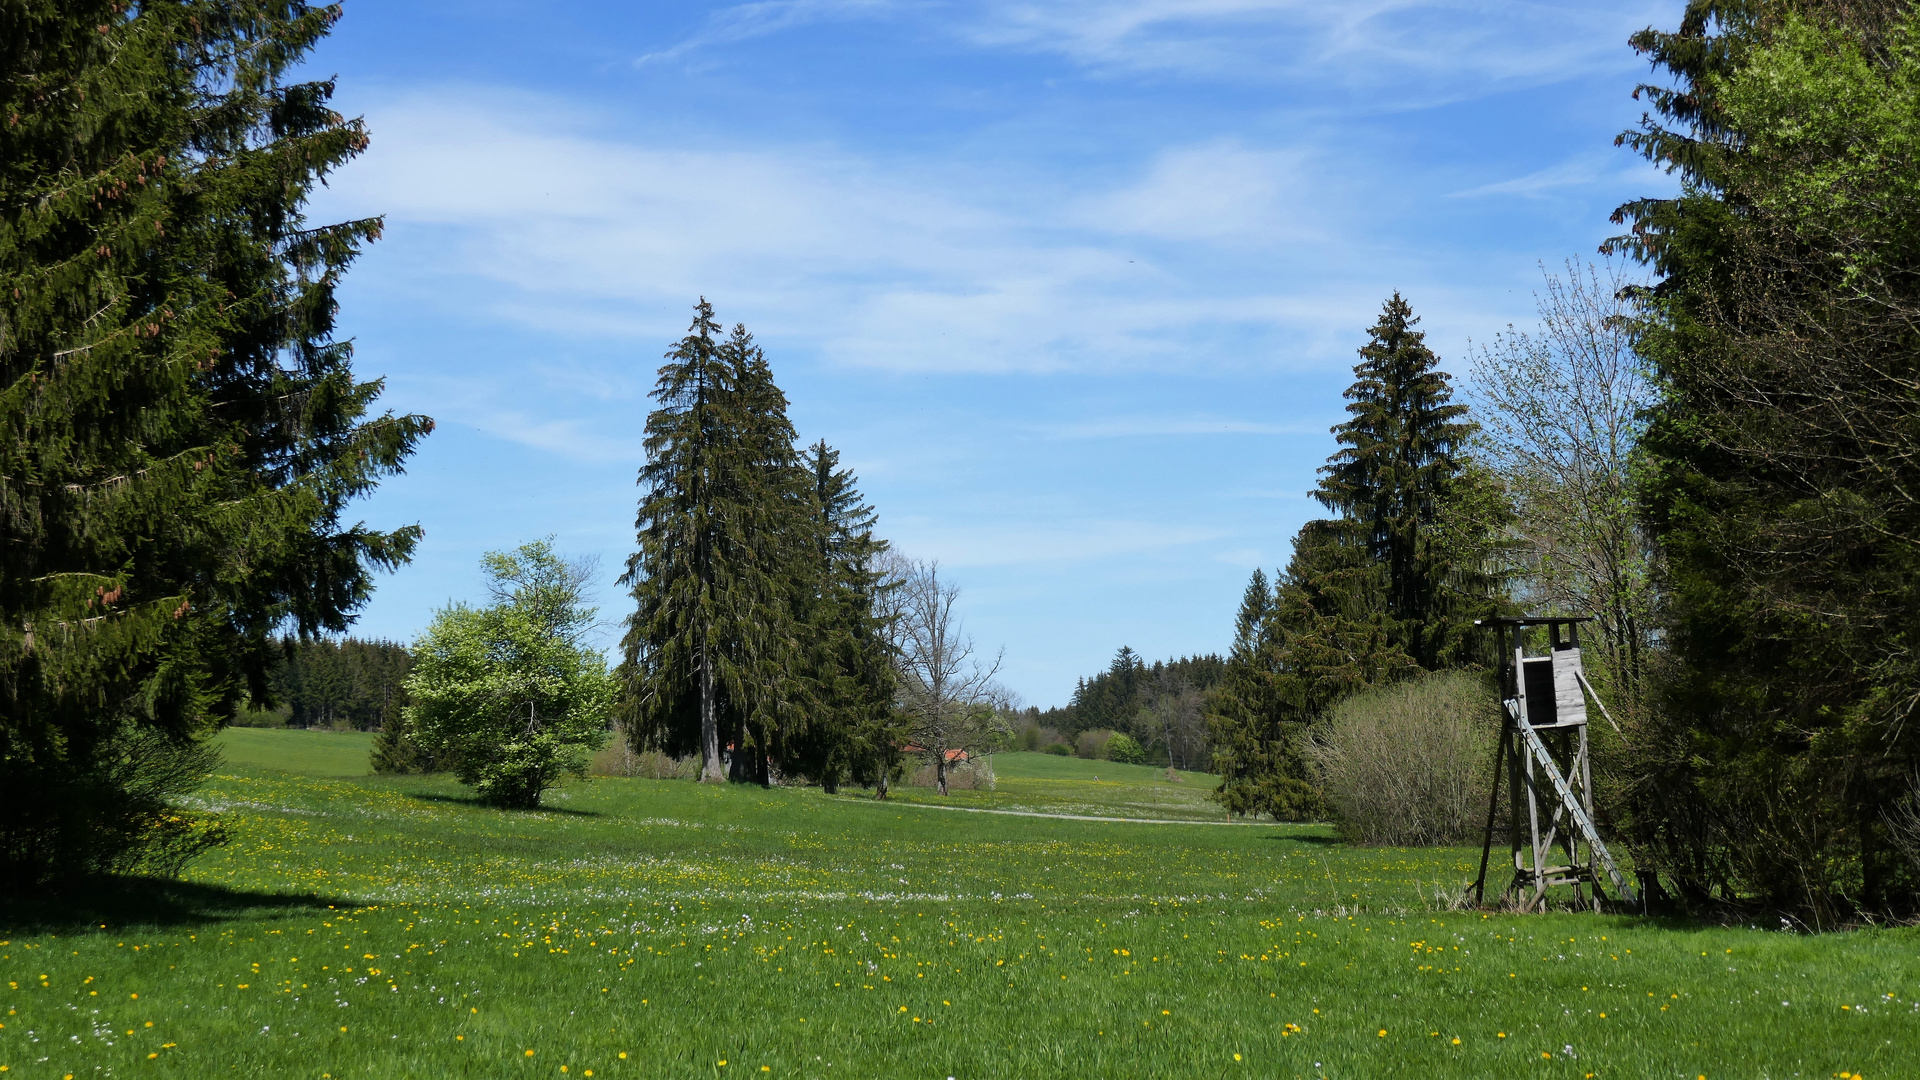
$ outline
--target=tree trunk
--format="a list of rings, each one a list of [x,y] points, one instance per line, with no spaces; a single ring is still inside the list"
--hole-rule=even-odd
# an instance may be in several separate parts
[[[711,670],[703,647],[700,662],[700,692],[701,732],[703,765],[701,782],[722,783],[726,780],[720,758],[719,736],[715,709]]]
[[[938,793],[942,796],[948,795],[946,759],[946,753],[944,748],[936,750],[936,773]]]
[[[754,755],[754,765],[755,777],[762,788],[767,790],[771,787],[770,764],[770,755],[767,741],[764,737],[764,725],[761,730],[762,737],[756,740]]]
[[[892,763],[890,759],[883,757],[880,766],[875,786],[875,799],[883,800],[888,797],[891,767]]]

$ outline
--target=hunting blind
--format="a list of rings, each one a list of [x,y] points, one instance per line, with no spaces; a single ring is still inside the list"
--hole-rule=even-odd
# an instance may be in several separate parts
[[[1495,617],[1476,621],[1475,625],[1492,630],[1498,638],[1503,722],[1493,773],[1480,871],[1473,887],[1476,903],[1482,903],[1503,785],[1507,789],[1509,842],[1514,874],[1502,897],[1527,910],[1545,910],[1548,888],[1572,886],[1581,903],[1589,886],[1596,911],[1605,898],[1601,872],[1630,904],[1639,902],[1598,834],[1594,816],[1587,726],[1589,698],[1605,717],[1607,711],[1583,673],[1577,628],[1590,618]],[[1527,656],[1528,630],[1545,629],[1545,655]]]

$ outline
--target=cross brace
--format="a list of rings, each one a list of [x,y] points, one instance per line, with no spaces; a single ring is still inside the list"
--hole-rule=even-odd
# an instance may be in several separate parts
[[[1509,707],[1509,713],[1530,754],[1546,773],[1564,810],[1591,849],[1598,857],[1615,885],[1631,902],[1638,904],[1637,896],[1616,864],[1593,823],[1572,790],[1567,778],[1563,776],[1537,732],[1518,711]]]

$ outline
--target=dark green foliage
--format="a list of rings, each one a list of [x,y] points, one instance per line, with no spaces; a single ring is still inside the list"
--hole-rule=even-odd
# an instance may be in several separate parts
[[[839,467],[839,454],[823,440],[808,448],[803,461],[813,481],[812,522],[817,562],[803,612],[814,683],[810,719],[802,736],[793,740],[785,759],[788,770],[816,779],[831,793],[845,780],[868,785],[875,784],[906,737],[906,727],[894,707],[896,680],[881,595],[893,585],[886,581],[878,563],[888,544],[874,535],[878,515],[861,497],[853,471]]]
[[[378,774],[422,774],[443,771],[447,765],[432,748],[422,746],[413,733],[402,708],[397,709],[380,729],[370,756],[371,770]]]
[[[711,306],[702,298],[687,336],[668,354],[653,395],[659,404],[647,421],[647,462],[639,474],[643,493],[637,521],[639,545],[621,581],[632,588],[638,609],[627,621],[622,669],[626,728],[637,743],[675,756],[700,755],[703,781],[723,780],[722,728],[731,736],[738,713],[722,718],[752,683],[738,662],[765,627],[759,622],[775,590],[759,578],[758,538],[749,530],[759,490],[744,444],[746,422],[734,371],[723,352]]]
[[[353,381],[348,344],[333,340],[334,287],[361,244],[379,234],[377,219],[313,227],[300,214],[311,186],[366,147],[365,129],[328,108],[332,82],[282,83],[338,18],[339,9],[275,0],[116,2],[17,0],[0,5],[0,523],[8,556],[0,562],[0,758],[0,879],[21,887],[136,864],[150,852],[181,849],[165,797],[192,785],[205,759],[196,744],[248,698],[264,698],[277,629],[340,632],[371,590],[371,570],[405,561],[419,530],[380,533],[338,522],[346,503],[395,470],[431,424],[420,417],[367,417],[380,383]]]
[[[1479,642],[1470,622],[1498,610],[1499,579],[1489,571],[1507,518],[1493,479],[1464,456],[1464,443],[1474,430],[1422,338],[1409,305],[1395,293],[1372,328],[1347,396],[1351,418],[1332,430],[1341,446],[1323,469],[1315,497],[1340,517],[1307,522],[1295,536],[1289,566],[1269,591],[1264,574],[1256,571],[1237,617],[1235,643],[1221,686],[1209,700],[1209,724],[1222,783],[1216,795],[1233,813],[1299,820],[1326,812],[1305,754],[1308,729],[1336,703],[1360,690],[1433,669],[1473,663]]]
[[[886,588],[878,563],[886,544],[873,536],[874,514],[824,441],[798,455],[785,404],[765,357],[742,326],[721,341],[711,307],[702,299],[691,328],[662,366],[651,412],[638,521],[639,546],[622,579],[637,600],[624,642],[622,711],[635,748],[701,756],[704,779],[770,783],[775,769],[835,787],[843,781],[873,783],[891,776],[899,750],[892,657],[880,602]]]
[[[1213,770],[1223,778],[1215,797],[1233,814],[1308,821],[1322,815],[1324,806],[1310,774],[1304,752],[1307,726],[1314,714],[1287,707],[1280,690],[1276,642],[1278,594],[1263,572],[1255,569],[1236,618],[1235,639],[1220,686],[1209,696],[1207,720],[1213,745]],[[1300,566],[1304,554],[1297,540],[1294,570]],[[1283,578],[1278,590],[1286,590],[1288,582]]]
[[[287,709],[290,726],[381,730],[397,720],[405,700],[404,684],[412,662],[406,648],[398,643],[348,638],[338,640],[323,638],[303,642],[290,638],[281,643],[282,659],[268,678],[273,702]]]
[[[1908,3],[1695,2],[1676,32],[1642,31],[1633,44],[1676,80],[1671,88],[1642,87],[1654,113],[1622,142],[1682,173],[1681,196],[1625,204],[1615,217],[1633,229],[1614,243],[1648,261],[1661,277],[1647,296],[1641,351],[1654,365],[1659,398],[1643,441],[1649,526],[1665,556],[1669,665],[1648,715],[1629,730],[1628,793],[1620,817],[1640,866],[1658,869],[1687,902],[1770,907],[1825,926],[1869,913],[1907,917],[1920,909],[1920,867],[1899,854],[1882,813],[1911,787],[1920,756],[1920,731],[1910,719],[1920,686],[1920,442],[1920,354],[1913,329],[1920,309],[1920,159],[1920,28]]]
[[[1172,679],[1204,693],[1220,682],[1224,663],[1218,655],[1198,655],[1147,664],[1128,646],[1120,647],[1107,671],[1079,680],[1069,706],[1046,709],[1031,720],[1037,726],[1053,728],[1070,737],[1091,729],[1128,730],[1144,699]]]
[[[1484,596],[1489,591],[1485,582],[1459,580],[1476,568],[1470,563],[1451,562],[1433,541],[1465,468],[1464,445],[1476,426],[1465,419],[1467,407],[1453,402],[1449,376],[1437,369],[1438,359],[1425,344],[1409,305],[1397,292],[1386,303],[1355,368],[1355,381],[1346,392],[1350,419],[1332,429],[1341,448],[1329,459],[1314,497],[1337,515],[1370,562],[1378,565],[1385,613],[1392,621],[1401,648],[1423,668],[1431,670],[1459,663],[1469,654],[1469,618],[1462,619],[1461,595]]]
[[[1045,746],[1041,752],[1059,756],[1073,756],[1073,751],[1067,744],[1060,742],[1053,742]]]

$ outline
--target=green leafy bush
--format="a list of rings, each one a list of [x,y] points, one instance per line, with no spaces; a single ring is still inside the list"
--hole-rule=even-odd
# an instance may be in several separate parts
[[[1064,742],[1054,742],[1045,746],[1042,752],[1048,754],[1058,756],[1073,756],[1073,751]]]
[[[1145,752],[1136,740],[1124,733],[1115,733],[1105,742],[1105,755],[1107,759],[1118,763],[1141,764],[1145,762]]]
[[[542,540],[510,553],[491,553],[484,560],[497,603],[478,609],[457,603],[441,610],[415,646],[415,665],[407,684],[410,702],[402,714],[415,744],[449,767],[488,803],[525,809],[539,805],[543,792],[566,776],[584,776],[591,754],[605,743],[616,687],[602,655],[577,643],[597,614],[579,603],[588,569],[563,563]]]

